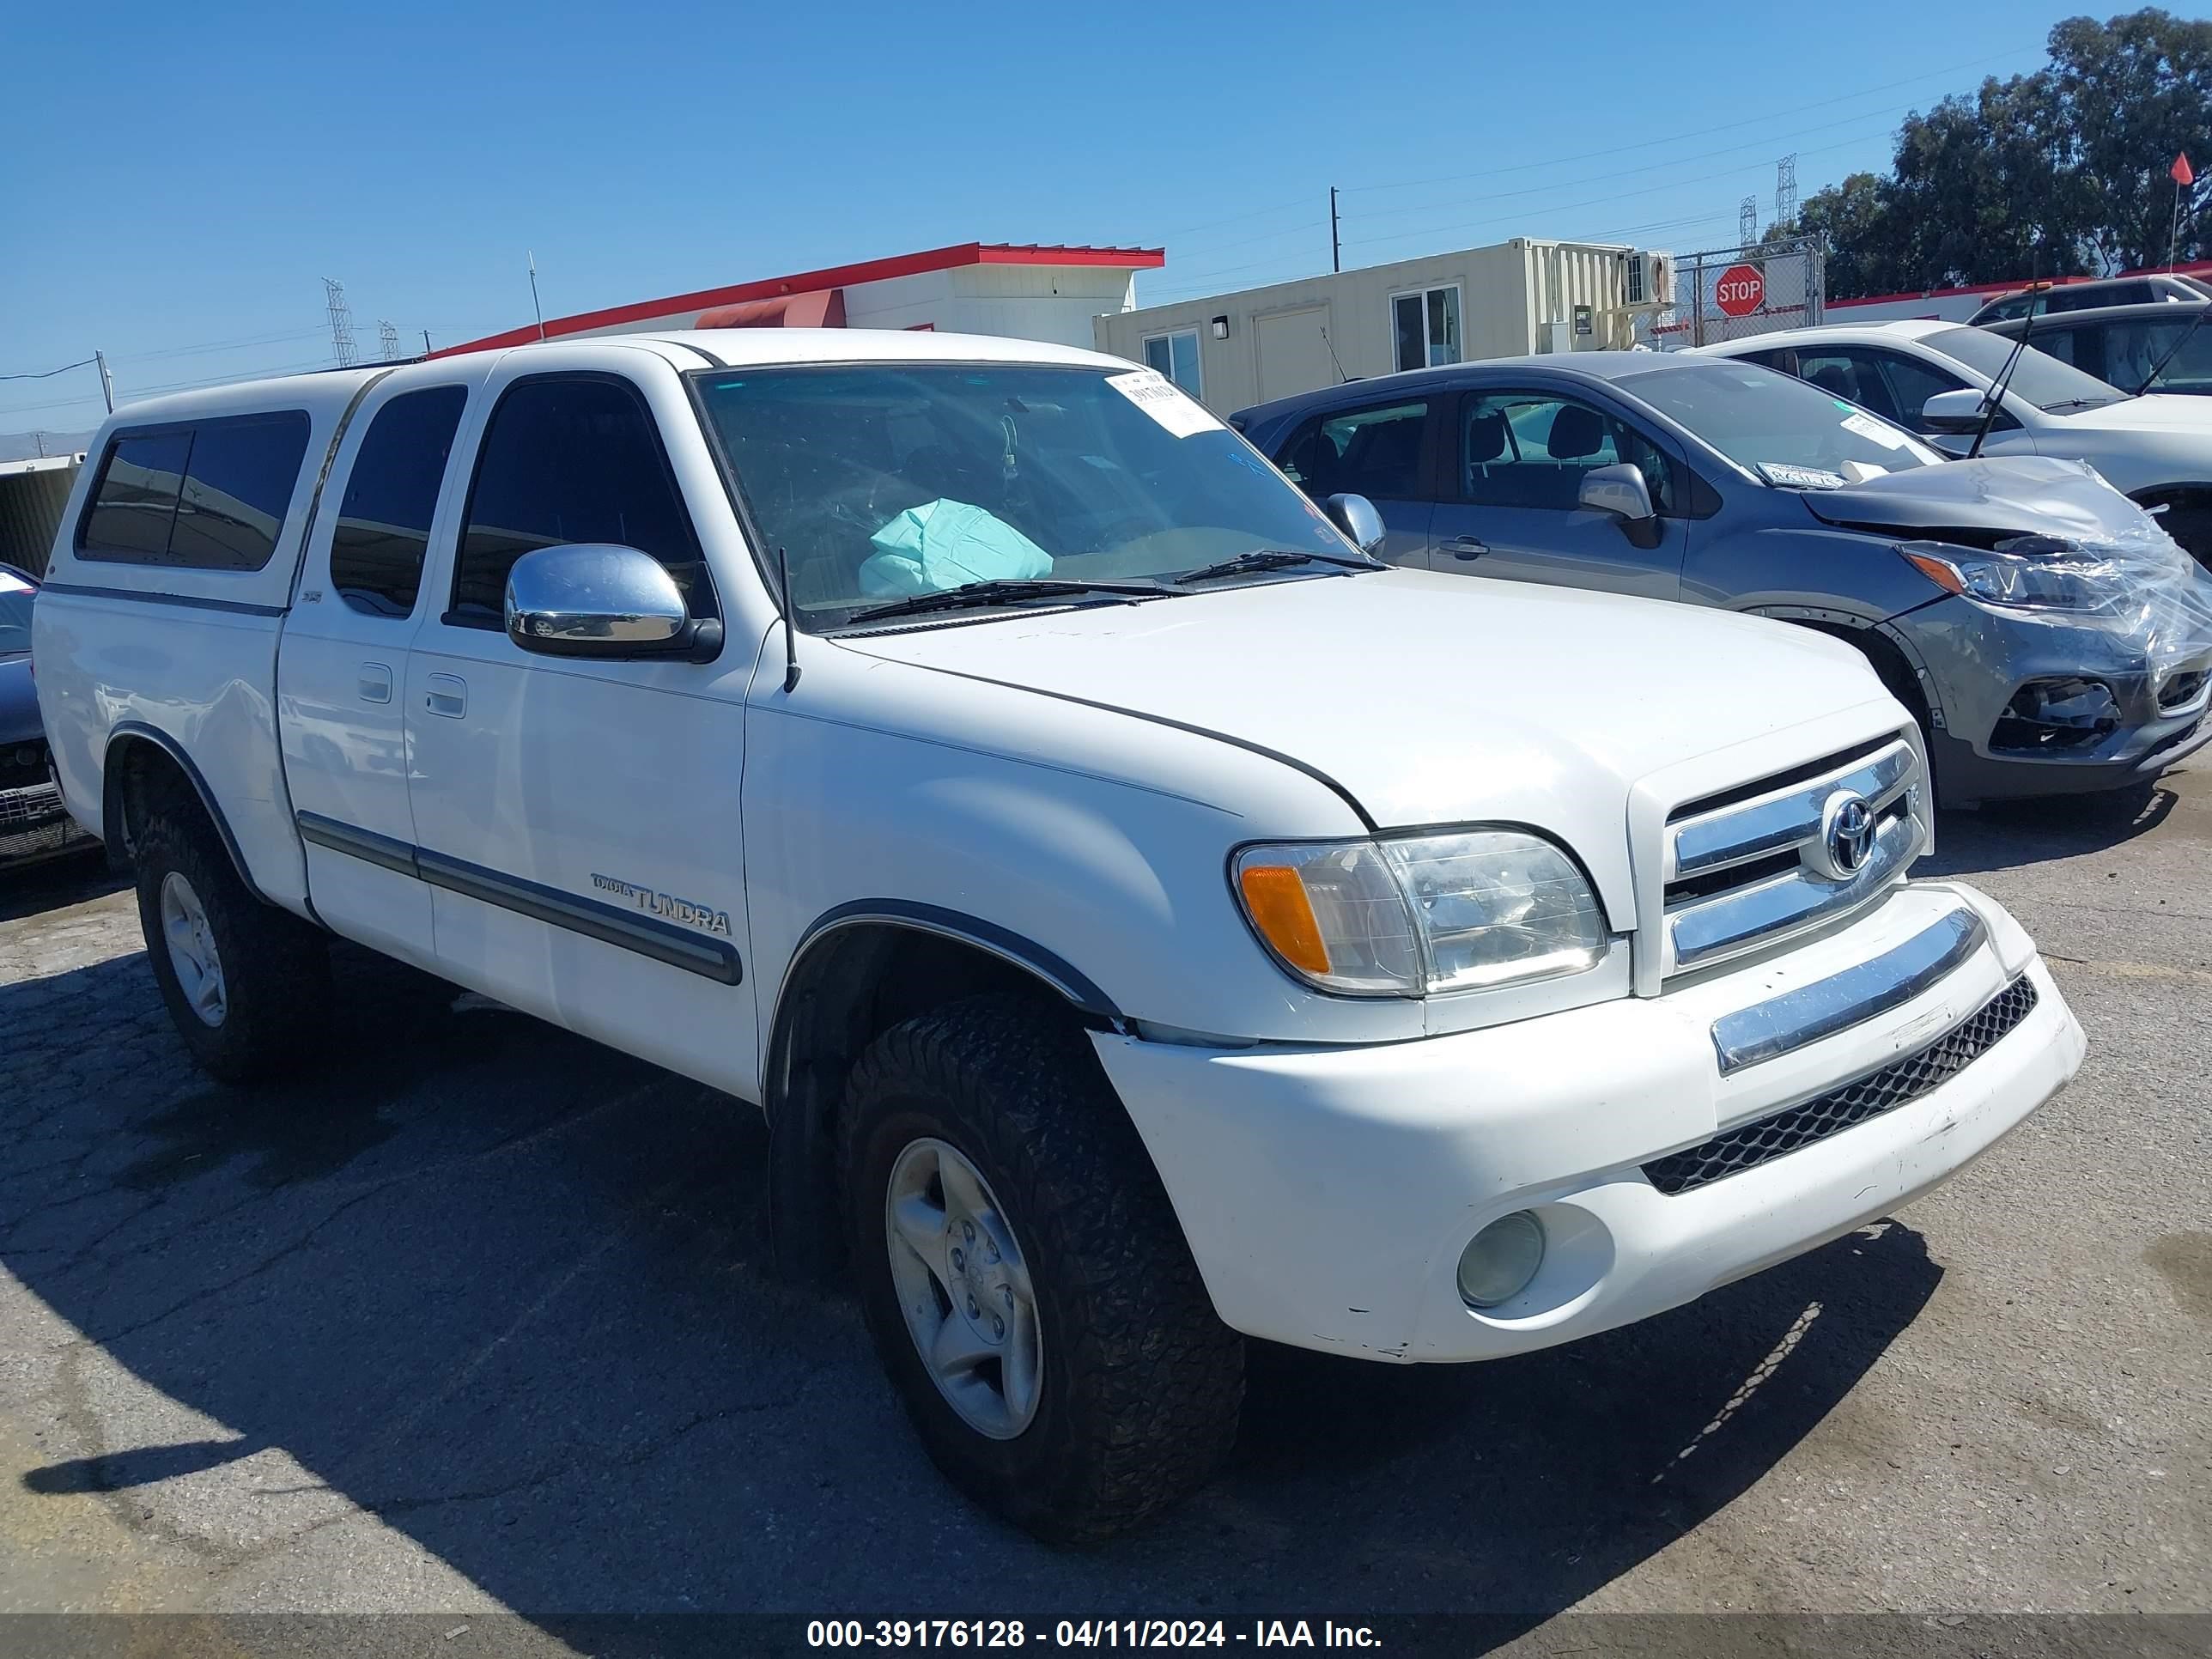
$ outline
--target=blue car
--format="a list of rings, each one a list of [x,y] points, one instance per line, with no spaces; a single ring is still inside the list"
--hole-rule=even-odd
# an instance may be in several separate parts
[[[39,585],[27,572],[0,563],[0,866],[10,866],[95,844],[65,812],[49,765],[49,752],[33,681],[30,653],[32,609]]]
[[[1819,629],[1858,647],[1923,729],[1939,792],[1953,804],[2142,784],[2212,738],[2212,580],[2146,514],[2080,463],[2029,455],[1952,461],[1894,423],[1794,377],[1741,360],[1635,352],[1590,352],[1482,362],[1345,384],[1237,412],[1230,421],[1316,501],[1364,496],[1381,518],[1370,552],[1401,565],[1721,606]],[[1480,641],[1470,640],[1468,659],[1448,671],[1480,679]],[[1560,641],[1560,672],[1573,672],[1573,641]]]

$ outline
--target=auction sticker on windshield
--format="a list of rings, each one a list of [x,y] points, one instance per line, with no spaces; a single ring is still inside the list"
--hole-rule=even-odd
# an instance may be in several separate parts
[[[29,593],[36,591],[30,584],[6,571],[0,569],[0,592],[12,592]]]
[[[1178,437],[1187,437],[1205,431],[1223,429],[1220,422],[1156,371],[1146,368],[1109,377],[1107,382],[1169,432]]]
[[[1905,436],[1875,418],[1863,413],[1852,412],[1841,423],[1844,428],[1886,448],[1897,449],[1904,447],[1906,442]]]

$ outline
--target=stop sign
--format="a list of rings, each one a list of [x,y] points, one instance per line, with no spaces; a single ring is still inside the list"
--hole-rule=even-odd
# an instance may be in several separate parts
[[[1716,283],[1716,301],[1720,312],[1730,317],[1743,317],[1760,309],[1765,299],[1764,275],[1759,268],[1747,264],[1736,264],[1723,270]]]

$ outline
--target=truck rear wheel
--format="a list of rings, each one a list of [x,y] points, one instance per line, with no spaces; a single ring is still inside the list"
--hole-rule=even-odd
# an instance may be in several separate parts
[[[855,1064],[847,1089],[843,1147],[848,1226],[862,1305],[880,1355],[933,1462],[969,1495],[1050,1542],[1092,1542],[1132,1526],[1200,1486],[1233,1443],[1243,1392],[1243,1340],[1217,1320],[1163,1186],[1081,1031],[1054,1011],[1016,996],[964,1000],[891,1028]]]
[[[276,1074],[296,1063],[325,1026],[331,992],[326,940],[310,925],[256,898],[244,884],[210,825],[198,808],[163,805],[149,812],[137,828],[133,848],[139,912],[151,966],[173,1024],[198,1066],[220,1080],[241,1085]]]

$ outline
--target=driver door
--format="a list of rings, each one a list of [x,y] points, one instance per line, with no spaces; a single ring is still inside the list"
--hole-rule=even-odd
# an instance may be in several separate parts
[[[1471,574],[1584,587],[1665,599],[1679,599],[1689,528],[1676,505],[1685,487],[1683,465],[1657,440],[1592,403],[1553,391],[1482,391],[1463,393],[1452,418],[1453,467],[1447,498],[1437,507],[1431,526],[1434,568]],[[1656,546],[1635,546],[1618,517],[1577,504],[1582,479],[1593,469],[1625,462],[1641,467],[1659,513]]]

